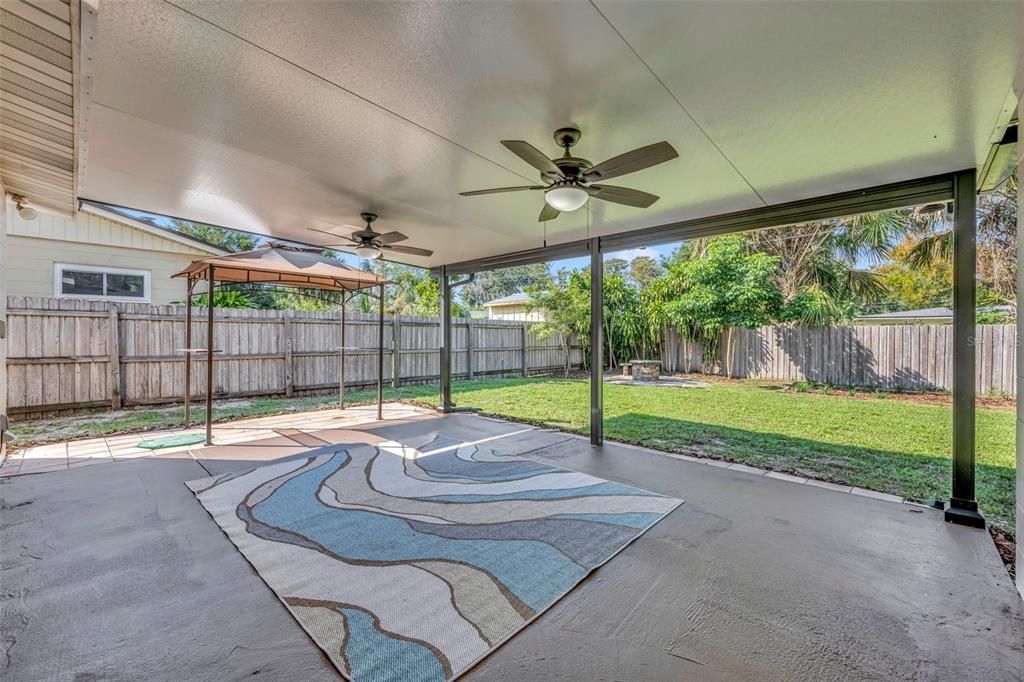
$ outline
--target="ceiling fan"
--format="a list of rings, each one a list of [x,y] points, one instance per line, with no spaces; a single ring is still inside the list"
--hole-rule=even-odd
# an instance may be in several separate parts
[[[355,245],[354,251],[359,257],[370,260],[380,258],[383,250],[419,256],[431,256],[433,251],[417,247],[397,245],[394,243],[408,239],[407,235],[394,231],[382,234],[375,232],[372,228],[372,224],[378,217],[375,213],[364,212],[360,215],[366,223],[364,228],[343,236],[351,243],[327,244],[322,246],[327,247],[348,246]],[[336,238],[342,236],[315,228],[310,229]]]
[[[580,140],[582,133],[577,127],[567,127],[556,130],[553,137],[556,143],[565,150],[560,158],[551,159],[527,142],[519,140],[502,140],[502,144],[541,173],[541,179],[545,184],[499,188],[462,192],[460,196],[470,196],[528,190],[544,190],[546,203],[539,216],[539,222],[554,219],[562,212],[574,211],[583,206],[590,197],[640,208],[647,208],[658,200],[658,196],[635,189],[594,183],[652,167],[677,157],[679,153],[667,142],[663,141],[630,151],[593,166],[589,160],[572,156],[569,150]]]

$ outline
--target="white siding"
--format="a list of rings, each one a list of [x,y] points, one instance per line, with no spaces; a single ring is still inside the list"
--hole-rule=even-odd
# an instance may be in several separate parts
[[[5,387],[0,390],[0,415],[5,415],[7,407],[7,350],[6,310],[7,292],[5,272],[8,259],[7,238],[7,203],[6,192],[2,181],[0,181],[0,323],[4,327],[0,336],[0,387]],[[0,432],[0,462],[2,462],[5,452],[5,445]]]
[[[200,258],[212,255],[196,248],[88,213],[78,212],[73,220],[50,214],[41,213],[35,220],[25,221],[17,213],[12,204],[8,211],[8,235],[91,244],[101,244],[111,246],[183,254]]]
[[[172,275],[182,270],[193,260],[209,257],[207,252],[96,216],[79,212],[75,221],[41,213],[35,221],[23,221],[13,209],[7,211],[8,233],[5,251],[6,266],[4,273],[8,295],[54,297],[54,263],[60,263],[142,270],[150,271],[152,304],[164,304],[184,299],[185,282],[181,279],[171,279]]]
[[[545,321],[544,311],[540,310],[527,311],[526,306],[522,304],[510,304],[512,305],[488,306],[488,319],[501,320],[524,321]]]

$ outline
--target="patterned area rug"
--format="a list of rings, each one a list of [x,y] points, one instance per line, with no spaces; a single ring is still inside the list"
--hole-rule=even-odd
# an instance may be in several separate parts
[[[502,456],[490,448],[446,443],[435,439],[431,443],[328,446],[275,464],[187,483],[201,503],[307,632],[347,678],[357,681],[441,682],[458,677],[566,594],[588,575],[683,502],[678,500],[521,458]]]

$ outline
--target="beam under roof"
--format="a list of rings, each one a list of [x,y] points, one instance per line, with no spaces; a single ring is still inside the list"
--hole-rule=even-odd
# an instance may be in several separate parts
[[[746,231],[777,227],[872,212],[953,200],[955,173],[926,177],[824,196],[692,220],[681,221],[599,237],[601,252],[610,252]],[[448,275],[456,275],[582,256],[589,252],[590,241],[585,239],[568,243],[505,254],[447,265]]]

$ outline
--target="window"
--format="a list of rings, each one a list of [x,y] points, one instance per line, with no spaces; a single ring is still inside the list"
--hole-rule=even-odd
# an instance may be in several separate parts
[[[145,302],[150,301],[150,275],[149,271],[66,264],[56,263],[54,269],[54,295],[59,298],[107,299],[128,301]]]

